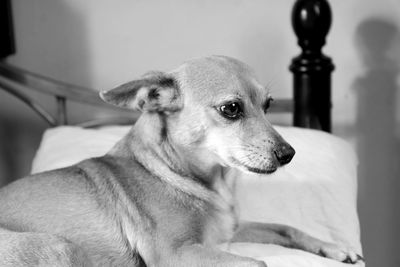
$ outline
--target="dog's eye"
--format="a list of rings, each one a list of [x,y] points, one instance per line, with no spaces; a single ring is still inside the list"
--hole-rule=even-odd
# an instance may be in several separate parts
[[[221,106],[220,107],[219,109],[221,113],[224,117],[228,119],[235,120],[239,118],[243,115],[243,111],[240,103],[238,102],[230,102],[232,103],[225,104]]]
[[[264,105],[264,113],[265,111],[265,114],[270,107],[272,101],[273,103],[274,99],[271,97],[269,97],[266,101]]]

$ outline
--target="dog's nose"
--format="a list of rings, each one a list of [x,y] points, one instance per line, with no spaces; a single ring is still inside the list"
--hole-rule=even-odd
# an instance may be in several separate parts
[[[275,150],[275,154],[277,159],[281,165],[285,165],[285,164],[289,163],[295,154],[295,150],[288,144],[282,144]]]

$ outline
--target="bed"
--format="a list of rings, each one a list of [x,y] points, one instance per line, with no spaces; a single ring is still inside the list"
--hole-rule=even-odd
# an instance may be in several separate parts
[[[244,173],[238,181],[238,193],[240,217],[247,220],[281,223],[293,226],[323,240],[339,243],[352,247],[361,255],[360,230],[356,206],[357,196],[357,157],[350,145],[343,140],[330,134],[331,128],[331,82],[330,77],[334,67],[332,60],[321,52],[331,23],[331,12],[328,2],[324,0],[297,0],[292,11],[292,24],[302,51],[290,64],[290,70],[293,74],[293,99],[275,99],[271,109],[272,113],[293,113],[293,127],[276,126],[277,131],[297,150],[297,155],[289,165],[264,179]],[[140,114],[112,107],[102,102],[95,91],[61,82],[17,68],[1,61],[0,66],[0,88],[20,99],[48,123],[49,129],[45,131],[40,145],[32,164],[32,173],[68,166],[86,158],[104,154],[125,134]],[[298,266],[346,266],[346,264],[337,262],[302,251],[278,246],[244,243],[221,244],[222,249],[263,260],[271,267]],[[109,111],[116,116],[95,119],[74,124],[69,123],[67,115],[67,105],[71,100]],[[56,115],[51,114],[29,96],[29,90],[35,90],[44,94],[54,96],[57,106]],[[361,261],[358,266],[365,265]]]

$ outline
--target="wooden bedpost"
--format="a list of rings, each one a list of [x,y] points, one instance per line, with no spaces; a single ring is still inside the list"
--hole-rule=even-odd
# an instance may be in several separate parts
[[[325,38],[329,31],[331,24],[331,10],[329,4],[326,0],[297,0],[292,11],[292,26],[298,38],[298,43],[302,50],[301,54],[293,59],[290,68],[294,76],[294,126],[321,129],[328,132],[331,132],[331,73],[334,68],[331,58],[323,54],[321,50],[325,43]]]

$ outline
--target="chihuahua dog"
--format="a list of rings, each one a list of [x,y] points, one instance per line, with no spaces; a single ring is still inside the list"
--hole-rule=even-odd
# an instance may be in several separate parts
[[[352,250],[319,240],[289,226],[251,222],[239,222],[235,212],[232,169],[255,173],[268,174],[290,162],[296,151],[272,128],[265,115],[272,97],[257,80],[252,69],[239,61],[222,55],[190,60],[171,72],[151,72],[139,79],[100,93],[101,98],[106,102],[123,107],[142,110],[142,114],[129,133],[104,156],[85,160],[73,166],[37,174],[15,181],[0,190],[0,266],[231,266],[266,266],[265,262],[224,252],[215,245],[222,242],[249,242],[272,243],[304,250],[340,261],[355,263],[362,258]]]

